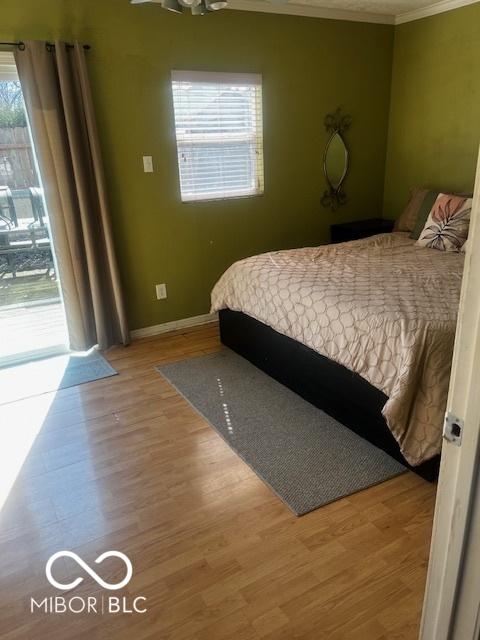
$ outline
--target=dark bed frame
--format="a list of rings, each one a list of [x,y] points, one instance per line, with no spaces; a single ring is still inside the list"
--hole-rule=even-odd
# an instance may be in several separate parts
[[[400,451],[399,446],[383,418],[381,411],[388,397],[357,374],[321,355],[302,344],[277,332],[271,328],[245,314],[227,309],[219,312],[221,342],[251,362],[266,373],[333,417],[371,443],[380,448],[397,460],[428,481],[435,481],[438,475],[440,455],[414,467],[408,464]]]

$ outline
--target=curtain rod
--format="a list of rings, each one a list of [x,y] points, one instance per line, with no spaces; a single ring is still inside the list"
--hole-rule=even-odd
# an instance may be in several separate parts
[[[0,42],[0,46],[15,46],[19,48],[19,50],[25,50],[25,44],[22,40],[17,42]],[[48,50],[51,50],[55,48],[55,44],[47,42],[46,45]],[[84,44],[83,47],[86,50],[90,50],[91,46],[87,44]],[[69,49],[74,47],[74,45],[67,43],[66,46]]]

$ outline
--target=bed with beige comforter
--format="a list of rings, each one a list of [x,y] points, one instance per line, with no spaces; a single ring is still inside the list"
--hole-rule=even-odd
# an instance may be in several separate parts
[[[382,413],[409,464],[416,465],[440,453],[442,428],[448,388],[464,259],[464,255],[417,247],[406,233],[392,233],[341,244],[266,253],[237,261],[223,275],[212,291],[212,312],[226,308],[244,313],[355,372],[389,396]]]

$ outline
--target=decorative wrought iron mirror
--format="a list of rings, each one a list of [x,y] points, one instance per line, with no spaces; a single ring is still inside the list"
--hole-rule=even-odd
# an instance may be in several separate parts
[[[347,115],[343,115],[339,107],[333,114],[327,114],[324,121],[327,132],[331,134],[326,145],[323,160],[323,168],[328,187],[323,196],[321,202],[323,206],[330,207],[332,211],[337,210],[338,206],[345,204],[347,200],[346,194],[343,189],[343,184],[347,175],[349,166],[349,153],[344,138],[344,133],[350,126],[352,121],[351,117]]]

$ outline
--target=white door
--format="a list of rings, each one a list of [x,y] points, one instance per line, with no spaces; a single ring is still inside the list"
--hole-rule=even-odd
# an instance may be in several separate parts
[[[480,584],[480,485],[479,462],[480,425],[480,161],[479,157],[475,190],[462,290],[447,409],[446,413],[458,418],[461,429],[461,444],[444,441],[433,530],[429,569],[428,573],[420,638],[424,640],[477,640],[479,636]]]

